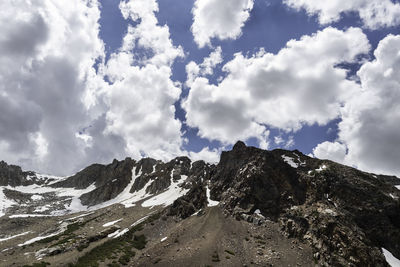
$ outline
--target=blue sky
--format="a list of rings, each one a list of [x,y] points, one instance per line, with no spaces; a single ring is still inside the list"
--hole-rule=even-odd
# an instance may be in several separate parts
[[[317,16],[309,16],[305,10],[297,11],[289,8],[280,1],[264,0],[256,0],[249,18],[242,29],[242,35],[235,40],[225,40],[213,39],[213,46],[221,46],[224,59],[220,66],[232,59],[234,54],[238,52],[246,54],[255,52],[262,48],[271,53],[276,53],[285,46],[290,39],[298,39],[305,35],[310,35],[326,27],[319,24]],[[191,27],[193,19],[192,10],[194,1],[164,0],[158,0],[159,10],[156,14],[159,24],[168,26],[174,45],[181,45],[187,56],[183,59],[179,59],[174,63],[172,79],[184,83],[187,77],[185,70],[185,65],[191,61],[199,63],[213,50],[209,47],[199,48],[194,41]],[[325,141],[334,141],[337,137],[337,125],[340,119],[335,119],[325,125],[305,125],[300,131],[287,133],[278,129],[270,127],[271,133],[270,138],[280,135],[285,139],[294,136],[294,145],[287,148],[297,149],[308,155],[319,144]],[[119,2],[112,0],[101,0],[101,26],[100,35],[106,46],[108,55],[120,47],[129,22],[123,18],[119,8]],[[190,142],[183,146],[186,150],[198,152],[206,146],[212,149],[222,146],[221,142],[198,137],[198,130],[185,125],[185,113],[180,104],[182,97],[187,97],[188,87],[182,93],[180,100],[176,104],[176,117],[184,123],[182,129]],[[395,34],[400,34],[400,26],[382,29],[365,31],[372,46],[370,56],[373,57],[372,51],[376,48],[380,40],[390,33]],[[361,26],[360,18],[355,11],[344,15],[341,20],[332,24],[335,28],[342,29]],[[218,68],[213,76],[209,78],[211,82],[216,82],[216,78],[223,74]],[[246,144],[257,146],[257,140],[250,138]],[[269,149],[286,148],[272,142]],[[359,69],[360,65],[348,67],[354,73]],[[230,148],[232,144],[225,147]]]
[[[68,175],[92,163],[106,163],[129,156],[136,159],[145,156],[166,160],[182,155],[217,163],[221,151],[230,149],[237,140],[266,149],[284,148],[292,150],[297,149],[311,156],[329,159],[367,171],[400,175],[400,134],[396,126],[400,120],[400,2],[396,0],[335,0],[330,2],[302,0],[72,0],[65,2],[54,0],[37,3],[21,0],[11,5],[6,1],[0,5],[4,11],[0,16],[0,123],[0,154],[3,160],[32,170],[63,175]]]

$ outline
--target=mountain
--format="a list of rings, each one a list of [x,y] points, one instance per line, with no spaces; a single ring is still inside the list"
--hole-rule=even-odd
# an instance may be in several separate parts
[[[298,151],[275,150],[269,151],[247,146],[242,142],[237,142],[231,151],[222,152],[219,163],[215,165],[200,161],[192,162],[188,157],[179,157],[167,162],[146,158],[136,161],[130,158],[121,161],[115,160],[109,165],[94,164],[69,177],[59,177],[23,171],[20,167],[0,162],[0,266],[123,266],[324,266],[394,266],[400,257],[400,178],[368,173],[327,160],[311,158]]]

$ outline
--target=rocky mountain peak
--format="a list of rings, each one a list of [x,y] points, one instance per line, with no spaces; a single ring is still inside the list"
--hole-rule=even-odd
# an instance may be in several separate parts
[[[20,213],[35,213],[40,216],[46,216],[92,210],[96,213],[109,206],[116,205],[129,212],[148,209],[149,215],[155,208],[162,216],[163,220],[173,219],[175,223],[195,220],[194,215],[200,216],[212,208],[220,210],[224,217],[249,225],[254,225],[267,228],[273,225],[280,228],[280,234],[306,244],[312,249],[314,259],[320,266],[388,266],[382,252],[382,247],[400,259],[400,191],[393,185],[400,185],[400,180],[396,177],[371,174],[330,161],[308,157],[297,150],[291,151],[279,149],[268,151],[246,145],[239,141],[234,145],[232,150],[222,152],[219,163],[214,165],[201,161],[192,162],[188,157],[178,157],[166,163],[152,158],[115,160],[109,165],[95,164],[91,165],[72,176],[63,178],[49,177],[30,172],[23,172],[20,167],[0,162],[0,180],[1,192],[7,201],[0,202],[0,211],[10,216]],[[25,189],[24,185],[34,185]],[[112,218],[117,221],[125,218]]]
[[[241,141],[237,141],[233,147],[232,150],[235,151],[241,150],[246,148],[246,144],[245,143]]]

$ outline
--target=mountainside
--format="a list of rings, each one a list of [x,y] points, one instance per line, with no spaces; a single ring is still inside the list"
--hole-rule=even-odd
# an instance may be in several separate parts
[[[275,150],[267,151],[247,146],[242,142],[237,142],[231,151],[223,152],[219,164],[213,165],[200,161],[192,162],[188,157],[179,157],[166,163],[148,157],[137,161],[130,158],[120,161],[115,160],[109,165],[94,164],[69,177],[58,177],[22,171],[20,167],[0,162],[0,266],[20,266],[43,262],[56,266],[190,266],[385,266],[394,265],[400,254],[400,178],[371,174],[330,161],[311,158],[298,151]]]

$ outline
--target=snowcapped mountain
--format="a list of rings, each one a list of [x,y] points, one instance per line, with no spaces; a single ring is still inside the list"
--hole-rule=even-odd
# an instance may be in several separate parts
[[[3,266],[20,266],[31,263],[44,264],[48,263],[54,266],[116,266],[128,264],[135,266],[193,266],[242,266],[246,265],[303,266],[379,266],[393,265],[400,256],[400,178],[367,173],[326,160],[311,158],[298,151],[275,150],[267,151],[247,146],[239,141],[231,151],[223,152],[219,164],[213,165],[200,161],[192,162],[188,157],[179,157],[166,163],[148,157],[137,161],[129,158],[106,165],[94,164],[69,177],[58,177],[22,171],[20,167],[0,162],[0,252]]]

